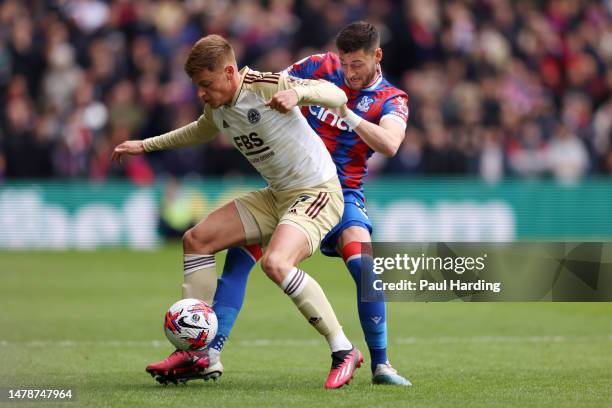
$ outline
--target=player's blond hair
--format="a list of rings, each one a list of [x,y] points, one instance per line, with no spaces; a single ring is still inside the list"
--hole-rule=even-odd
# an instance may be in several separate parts
[[[197,41],[190,52],[184,67],[185,71],[190,78],[203,70],[215,71],[220,67],[227,64],[237,65],[233,48],[229,42],[219,35],[213,34],[204,37]]]

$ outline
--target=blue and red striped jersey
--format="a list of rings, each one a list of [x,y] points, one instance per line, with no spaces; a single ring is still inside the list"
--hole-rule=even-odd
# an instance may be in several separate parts
[[[392,85],[379,74],[371,85],[359,91],[352,90],[346,85],[344,74],[341,68],[339,57],[333,53],[329,52],[308,57],[289,67],[286,72],[292,76],[304,79],[323,79],[333,83],[342,89],[346,94],[348,98],[347,106],[357,114],[366,120],[375,124],[379,124],[380,120],[387,115],[405,123],[408,118],[408,97],[406,93]],[[374,151],[341,119],[335,114],[326,108],[318,106],[306,106],[301,109],[310,125],[322,139],[331,155],[336,166],[341,185],[344,190],[352,190],[363,199],[363,182],[368,173],[367,161]]]

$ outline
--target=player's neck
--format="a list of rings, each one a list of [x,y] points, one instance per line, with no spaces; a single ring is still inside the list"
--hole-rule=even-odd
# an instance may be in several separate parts
[[[233,75],[230,81],[231,83],[231,90],[229,100],[223,105],[228,106],[232,106],[236,98],[238,93],[241,86],[241,83],[242,77],[239,71],[236,70]]]

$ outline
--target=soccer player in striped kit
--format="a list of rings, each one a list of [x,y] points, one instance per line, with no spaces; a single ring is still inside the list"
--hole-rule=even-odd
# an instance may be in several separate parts
[[[362,253],[362,243],[371,241],[372,225],[367,215],[363,186],[364,180],[368,173],[367,160],[375,151],[388,156],[394,156],[403,140],[408,114],[407,95],[384,79],[380,70],[380,62],[382,58],[379,35],[374,26],[366,22],[353,22],[341,30],[336,39],[338,54],[329,53],[310,56],[289,67],[286,71],[291,76],[307,79],[324,79],[333,83],[342,89],[348,97],[348,103],[339,109],[331,109],[320,106],[303,106],[302,111],[309,124],[324,142],[334,161],[343,191],[345,206],[342,219],[322,241],[321,250],[326,256],[342,256],[357,286],[357,304],[359,316],[371,357],[372,382],[376,384],[411,385],[409,381],[398,373],[389,363],[387,353],[386,309],[384,301],[366,302],[361,301],[362,290],[361,267],[373,274],[370,257]],[[203,376],[222,374],[223,368],[219,356],[232,328],[242,304],[249,272],[261,256],[262,251],[258,245],[229,249],[223,273],[219,280],[214,302],[214,307],[219,320],[219,331],[208,350],[211,365]],[[366,276],[364,281],[370,281],[371,277]]]
[[[328,342],[332,355],[332,367],[325,383],[325,388],[338,388],[348,383],[363,360],[362,354],[346,337],[327,298],[316,280],[297,266],[314,252],[323,238],[341,219],[344,207],[341,187],[331,158],[323,143],[307,123],[297,106],[319,104],[336,109],[347,103],[346,95],[336,86],[324,80],[303,80],[285,74],[260,73],[245,67],[239,71],[232,46],[219,35],[209,35],[196,42],[185,63],[185,70],[197,87],[198,96],[204,104],[204,111],[198,120],[168,133],[143,140],[126,141],[115,148],[111,159],[119,161],[123,155],[138,155],[158,150],[179,148],[209,141],[222,132],[267,181],[268,187],[241,196],[211,213],[183,236],[183,298],[199,298],[211,304],[217,279],[214,254],[230,247],[251,244],[266,245],[267,249],[262,259],[262,266],[267,276],[287,294],[305,318]],[[208,354],[203,350],[185,351],[177,350],[164,360],[147,365],[146,370],[161,383],[176,382],[196,378],[210,366]]]

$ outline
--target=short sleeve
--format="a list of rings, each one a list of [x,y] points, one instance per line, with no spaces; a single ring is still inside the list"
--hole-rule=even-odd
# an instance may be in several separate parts
[[[405,126],[408,120],[409,115],[408,100],[407,96],[405,94],[401,94],[388,99],[383,105],[381,113],[381,121],[386,118],[392,119]]]

